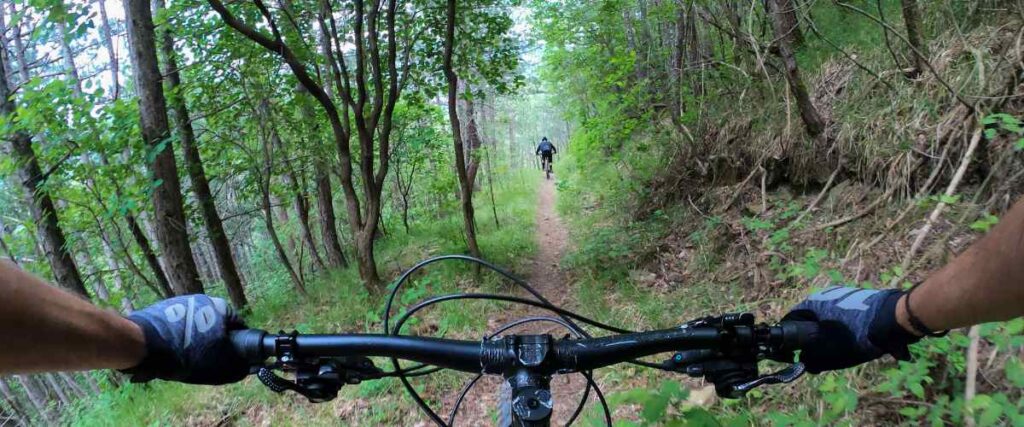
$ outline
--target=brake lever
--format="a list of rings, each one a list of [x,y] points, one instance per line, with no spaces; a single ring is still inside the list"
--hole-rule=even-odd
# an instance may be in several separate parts
[[[798,379],[806,372],[805,364],[797,362],[779,371],[769,374],[761,376],[753,380],[737,384],[733,384],[728,386],[736,397],[741,397],[751,390],[762,385],[790,383]]]
[[[341,387],[346,384],[357,384],[365,380],[378,379],[383,377],[383,372],[372,364],[369,358],[362,357],[337,357],[320,359],[312,363],[302,363],[295,361],[284,363],[279,362],[276,367],[294,371],[296,375],[296,381],[288,380],[277,375],[269,367],[262,367],[257,370],[257,377],[264,385],[276,393],[281,393],[287,390],[293,391],[305,397],[312,403],[320,403],[330,401],[336,398]]]

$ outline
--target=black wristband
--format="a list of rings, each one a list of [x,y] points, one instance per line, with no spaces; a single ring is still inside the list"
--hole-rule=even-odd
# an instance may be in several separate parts
[[[916,331],[921,333],[925,336],[932,337],[941,337],[947,335],[950,330],[939,331],[941,332],[935,332],[923,323],[912,311],[910,303],[910,298],[914,290],[916,290],[920,284],[920,282],[911,288],[906,294],[905,302],[904,304],[908,319],[911,325]]]

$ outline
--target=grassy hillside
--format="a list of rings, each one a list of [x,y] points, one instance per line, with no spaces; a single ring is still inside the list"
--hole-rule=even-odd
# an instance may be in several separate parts
[[[651,125],[628,129],[630,142],[609,158],[592,154],[604,130],[592,125],[577,132],[568,176],[562,175],[562,212],[571,218],[578,251],[566,262],[576,269],[581,306],[635,328],[667,327],[694,317],[720,312],[751,311],[766,320],[777,319],[811,291],[834,282],[881,288],[916,284],[985,232],[1024,189],[1019,173],[1024,167],[1017,142],[1020,135],[997,125],[1005,117],[1011,128],[1019,121],[1020,17],[1009,14],[969,15],[967,11],[925,7],[932,70],[913,80],[895,68],[881,30],[863,15],[820,1],[811,11],[815,28],[804,27],[806,42],[797,52],[815,103],[830,120],[827,138],[807,138],[780,76],[768,81],[738,77],[735,70],[710,72],[704,84],[709,92],[686,133],[654,114]],[[856,369],[805,378],[793,386],[768,387],[736,402],[695,399],[705,385],[690,382],[678,396],[665,391],[660,375],[624,380],[622,372],[603,372],[604,382],[628,384],[639,395],[624,399],[642,407],[669,404],[665,419],[701,419],[710,413],[720,421],[750,425],[801,425],[960,424],[970,415],[981,425],[1021,425],[1024,421],[1022,354],[1024,319],[979,327],[977,397],[965,401],[969,338],[965,329],[913,346],[914,362],[878,361]],[[941,203],[945,208],[916,252],[909,249],[930,213]],[[956,168],[965,163],[965,178],[949,189]],[[899,16],[898,2],[885,2],[888,16]],[[982,138],[975,153],[966,158],[972,137]],[[871,2],[847,2],[877,12]],[[977,109],[972,113],[960,101],[969,99]]]

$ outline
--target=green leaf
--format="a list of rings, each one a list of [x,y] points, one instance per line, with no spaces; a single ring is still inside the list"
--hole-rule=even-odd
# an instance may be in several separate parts
[[[1005,367],[1005,373],[1008,380],[1017,388],[1024,388],[1024,363],[1018,358],[1011,358],[1007,360]]]
[[[924,399],[925,391],[921,383],[917,382],[909,383],[908,382],[907,387],[912,394],[919,398]]]
[[[1002,406],[996,404],[992,404],[983,409],[978,420],[978,425],[983,427],[995,425],[999,420],[1003,413],[1003,409]]]
[[[972,223],[969,227],[973,230],[981,232],[987,232],[993,226],[997,223],[999,219],[994,215],[986,213],[984,217]]]
[[[943,194],[939,196],[939,201],[946,204],[955,204],[960,201],[961,196],[959,195],[951,195],[953,196]]]
[[[899,412],[902,415],[909,418],[916,419],[923,415],[927,410],[927,408],[922,406],[908,406],[900,409]]]
[[[694,408],[684,412],[682,418],[686,421],[684,425],[687,427],[721,427],[722,425],[720,421],[710,412],[702,408]]]

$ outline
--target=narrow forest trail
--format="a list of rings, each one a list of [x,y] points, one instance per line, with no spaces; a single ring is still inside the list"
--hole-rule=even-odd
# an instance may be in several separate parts
[[[566,282],[566,274],[558,265],[568,249],[569,241],[568,231],[556,210],[557,194],[554,179],[540,181],[538,192],[535,225],[535,238],[539,248],[529,265],[529,272],[526,277],[528,283],[555,305],[572,309],[574,305],[570,284]],[[495,377],[484,377],[467,396],[461,407],[455,425],[470,426],[491,425],[495,422],[492,417],[498,408],[502,379]],[[554,377],[550,383],[555,402],[552,425],[564,425],[575,410],[586,384],[581,375],[567,375]],[[494,330],[516,319],[531,316],[552,316],[550,312],[538,308],[517,306],[500,313],[489,320],[489,330]],[[512,333],[527,334],[550,334],[559,339],[567,333],[562,327],[551,323],[535,323],[513,329]],[[517,288],[513,291],[520,296],[532,298],[527,292]],[[446,401],[446,409],[450,410],[454,396]]]
[[[541,180],[540,188],[538,192],[538,203],[535,223],[536,227],[535,235],[538,245],[537,255],[531,260],[530,271],[527,277],[528,282],[553,303],[560,306],[568,303],[568,285],[565,281],[565,276],[559,267],[559,263],[567,250],[568,240],[568,232],[556,210],[557,195],[554,180]],[[537,309],[532,309],[527,311],[544,311]]]

